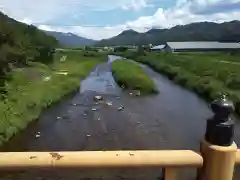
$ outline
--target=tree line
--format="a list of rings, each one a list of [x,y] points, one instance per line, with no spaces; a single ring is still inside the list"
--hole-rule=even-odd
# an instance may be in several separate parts
[[[28,25],[19,22],[15,20],[0,12],[0,88],[3,88],[6,77],[6,75],[12,68],[27,65],[27,62],[32,61],[36,61],[44,63],[47,63],[53,60],[54,48],[58,45],[58,41],[53,37],[47,35],[42,31],[38,29],[32,25]]]

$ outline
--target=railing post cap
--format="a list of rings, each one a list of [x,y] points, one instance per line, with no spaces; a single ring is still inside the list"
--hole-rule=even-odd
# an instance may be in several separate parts
[[[233,102],[229,101],[226,96],[227,95],[222,95],[220,98],[212,102],[211,107],[214,113],[214,116],[210,119],[208,119],[207,124],[205,138],[210,144],[221,146],[229,146],[233,143],[234,129],[234,123],[231,119],[231,113],[233,112],[234,108]]]
[[[228,119],[228,118],[234,110],[234,105],[232,101],[228,100],[226,95],[221,95],[219,99],[215,100],[211,103],[211,108],[216,116],[218,117],[218,121],[219,120],[223,119],[227,121]]]

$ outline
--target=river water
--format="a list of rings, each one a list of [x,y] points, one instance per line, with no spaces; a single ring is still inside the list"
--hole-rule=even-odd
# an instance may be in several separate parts
[[[111,69],[111,62],[119,58],[115,56],[109,56],[109,62],[98,65],[81,84],[78,93],[68,96],[59,103],[44,111],[38,121],[34,122],[24,131],[20,133],[1,148],[1,151],[70,151],[93,150],[112,150],[129,149],[133,150],[152,149],[184,149],[199,150],[199,142],[204,137],[206,122],[207,118],[211,117],[212,113],[205,101],[193,93],[175,84],[163,76],[155,72],[144,65],[141,65],[149,76],[151,76],[159,89],[160,94],[142,97],[136,97],[120,89],[115,82],[112,76]],[[61,170],[47,171],[47,170],[11,172],[7,172],[1,175],[0,179],[20,179],[24,180],[57,179],[65,179],[69,180],[74,179],[94,180],[105,179],[113,180],[124,179],[131,179],[146,180],[159,179],[161,173],[160,169],[118,169],[110,171],[106,170]],[[194,169],[183,168],[179,172],[179,179],[194,179],[196,172]],[[236,125],[235,142],[240,143],[240,123],[236,120]],[[102,95],[104,99],[109,105],[105,103],[96,104],[93,100],[94,95]],[[235,174],[235,179],[240,179],[240,174],[238,169]],[[123,106],[125,109],[118,109]]]

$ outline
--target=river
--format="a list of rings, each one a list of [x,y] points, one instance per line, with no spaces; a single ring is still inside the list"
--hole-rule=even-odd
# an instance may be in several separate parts
[[[184,149],[199,150],[199,142],[204,137],[206,122],[207,118],[211,117],[212,113],[205,101],[192,92],[185,89],[175,84],[164,76],[157,73],[146,66],[142,65],[144,69],[153,79],[159,90],[160,94],[142,97],[136,97],[125,91],[124,92],[118,87],[113,78],[111,72],[111,62],[119,58],[115,56],[109,56],[109,62],[98,65],[81,84],[79,92],[73,95],[69,95],[57,104],[44,111],[37,121],[30,124],[28,128],[13,138],[1,148],[1,151],[71,151],[94,150],[112,150],[129,149],[133,150],[152,149]],[[70,180],[74,179],[92,180],[107,179],[116,180],[120,179],[135,180],[148,180],[159,179],[161,173],[161,169],[117,169],[115,170],[90,170],[56,170],[52,171],[42,170],[37,170],[14,172],[8,172],[1,175],[1,179],[20,179],[24,180],[57,179],[65,179]],[[184,168],[179,170],[179,179],[194,179],[197,170]],[[236,121],[235,141],[240,144],[240,121]],[[93,100],[94,95],[102,95],[104,99],[109,104],[103,103],[96,104]],[[235,179],[240,179],[240,174],[238,169],[235,174]]]

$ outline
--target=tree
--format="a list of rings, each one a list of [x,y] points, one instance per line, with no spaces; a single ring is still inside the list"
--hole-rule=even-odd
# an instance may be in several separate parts
[[[145,56],[146,54],[143,46],[141,45],[139,45],[137,51],[138,55],[143,56],[141,55]]]
[[[0,12],[0,88],[4,85],[4,81],[7,72],[11,69],[12,65],[17,66],[22,65],[26,65],[28,61],[39,61],[44,63],[48,63],[52,61],[54,49],[58,44],[57,40],[54,38],[45,34],[44,32],[38,29],[32,25],[27,25],[23,23],[18,22],[12,19]]]
[[[121,47],[116,47],[114,48],[114,52],[124,52],[128,50],[128,48],[123,46],[119,46]]]

